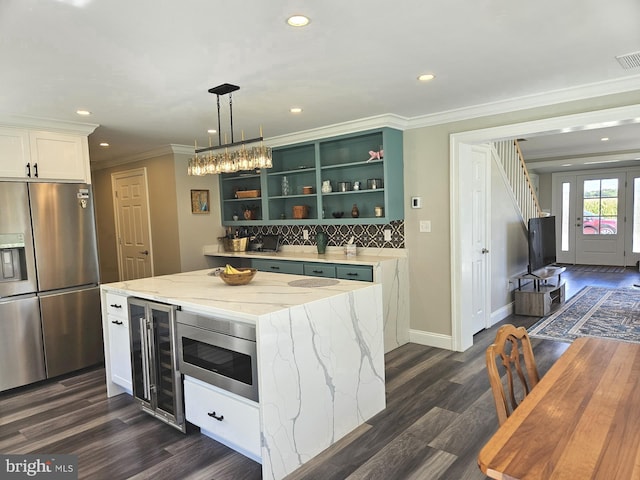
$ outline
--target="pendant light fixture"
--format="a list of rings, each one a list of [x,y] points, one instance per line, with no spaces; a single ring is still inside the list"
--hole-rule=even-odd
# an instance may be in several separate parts
[[[199,176],[210,174],[231,173],[239,171],[252,170],[272,167],[272,155],[271,148],[264,145],[263,141],[262,128],[260,128],[260,137],[244,140],[244,132],[240,141],[234,141],[232,101],[232,92],[239,90],[239,86],[225,83],[207,90],[217,96],[217,112],[219,145],[202,148],[198,149],[196,142],[195,147],[195,156],[189,161],[188,174]],[[229,95],[229,114],[231,143],[226,143],[222,143],[222,132],[220,120],[220,95]],[[260,145],[247,148],[246,144],[252,144],[260,141]],[[224,152],[212,153],[215,151],[224,149]]]

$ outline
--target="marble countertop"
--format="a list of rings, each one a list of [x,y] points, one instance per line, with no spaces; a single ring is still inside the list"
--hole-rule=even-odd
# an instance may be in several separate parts
[[[396,260],[397,258],[406,256],[406,252],[401,249],[391,249],[357,248],[358,254],[354,256],[349,256],[345,255],[343,247],[328,247],[325,254],[318,254],[315,246],[299,247],[295,247],[283,246],[281,250],[277,252],[253,252],[249,251],[237,252],[230,252],[224,251],[222,245],[215,244],[203,246],[203,255],[252,259],[256,258],[327,263],[335,263],[359,265],[376,265],[383,261]]]
[[[357,290],[376,287],[371,283],[346,280],[328,279],[259,271],[249,285],[229,286],[217,277],[208,274],[214,269],[205,270],[153,277],[100,285],[103,290],[180,306],[186,309],[214,315],[223,315],[227,318],[255,323],[261,315],[269,314],[277,311],[310,303]],[[332,284],[325,286],[299,286],[305,278],[309,283]]]

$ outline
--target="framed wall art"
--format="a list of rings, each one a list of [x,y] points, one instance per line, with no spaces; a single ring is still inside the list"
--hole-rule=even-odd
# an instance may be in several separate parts
[[[209,194],[209,190],[191,190],[191,210],[193,214],[208,214],[210,211]]]

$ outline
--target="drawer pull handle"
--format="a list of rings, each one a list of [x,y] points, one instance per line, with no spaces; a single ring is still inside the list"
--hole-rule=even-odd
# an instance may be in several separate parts
[[[269,267],[273,270],[278,270],[281,268],[278,266],[271,266]]]
[[[313,270],[312,272],[317,274],[321,274],[325,272],[322,270]]]
[[[219,421],[221,421],[225,418],[224,417],[223,415],[217,416],[215,410],[214,412],[208,413],[206,414],[209,416]]]
[[[358,273],[354,272],[348,272],[347,275],[350,276],[358,276]]]
[[[123,323],[122,321],[114,320],[113,319],[112,323],[118,325],[122,325]]]
[[[110,307],[117,308],[122,308],[122,305],[116,304],[111,304]]]

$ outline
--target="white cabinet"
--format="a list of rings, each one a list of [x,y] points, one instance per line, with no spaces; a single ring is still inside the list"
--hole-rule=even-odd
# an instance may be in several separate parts
[[[256,403],[222,391],[201,381],[185,375],[184,384],[185,416],[188,421],[200,427],[203,433],[259,462],[261,457],[259,407]]]
[[[0,127],[0,177],[19,178],[28,177],[27,164],[30,168],[30,156],[29,133],[27,130],[14,128],[4,128]]]
[[[36,181],[40,180],[73,181],[90,183],[90,170],[87,137],[83,135],[31,130],[8,127],[0,127],[0,178],[18,178]]]
[[[86,139],[77,135],[66,134],[38,131],[32,131],[29,136],[32,165],[32,178],[37,178],[41,180],[69,180],[86,181],[88,168],[88,154],[86,160],[83,151],[83,143]]]
[[[127,297],[110,293],[106,293],[106,299],[107,305],[106,305],[108,329],[107,328],[108,340],[108,350],[110,362],[110,369],[109,373],[111,381],[125,388],[128,393],[132,394],[132,380],[130,347],[129,330],[127,310]]]

